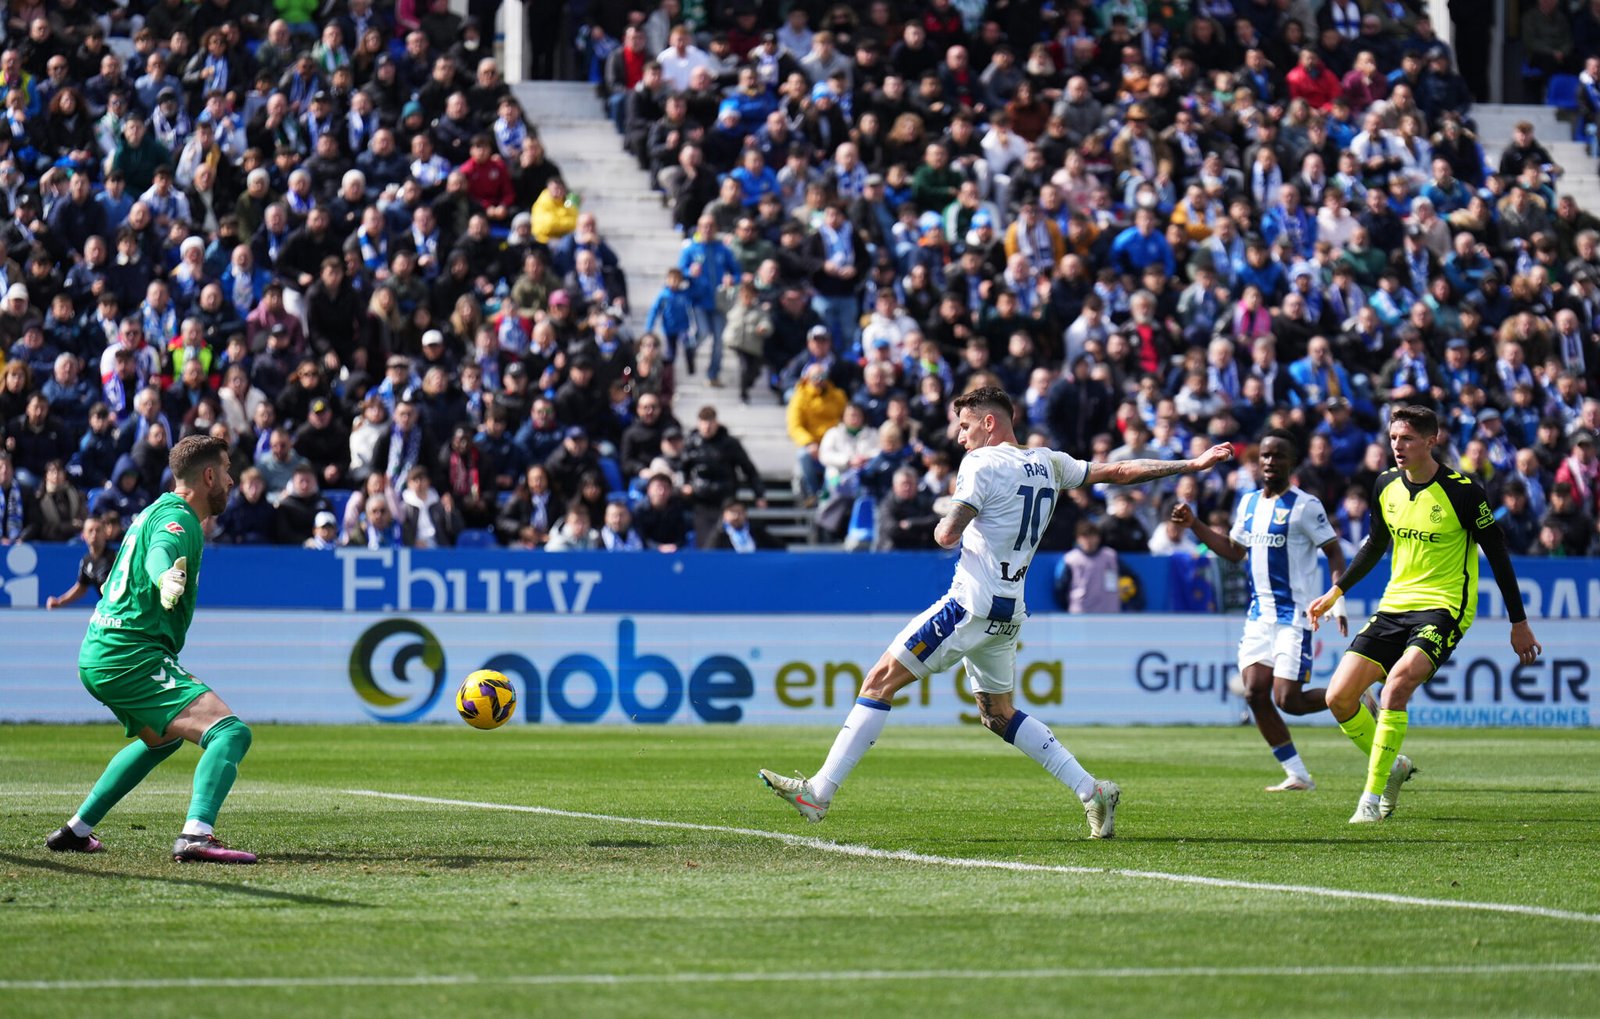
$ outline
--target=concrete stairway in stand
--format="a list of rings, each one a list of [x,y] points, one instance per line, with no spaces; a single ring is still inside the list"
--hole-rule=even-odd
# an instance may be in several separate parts
[[[1527,120],[1534,128],[1534,135],[1565,172],[1557,184],[1558,194],[1571,194],[1581,208],[1600,216],[1600,179],[1595,158],[1589,155],[1584,143],[1572,140],[1571,124],[1561,119],[1557,110],[1543,105],[1486,104],[1475,106],[1472,111],[1485,157],[1492,169],[1498,167],[1501,154],[1511,141],[1515,123]]]
[[[621,138],[607,118],[591,84],[561,82],[531,82],[515,85],[515,93],[570,188],[582,196],[582,210],[595,213],[601,233],[618,254],[627,279],[633,332],[641,332],[650,304],[662,285],[665,269],[676,262],[683,242],[661,201],[633,156],[622,149]],[[764,477],[786,482],[792,471],[795,451],[787,436],[783,409],[764,386],[752,391],[752,405],[742,407],[737,396],[737,357],[728,351],[721,376],[726,388],[714,389],[706,385],[703,372],[710,351],[701,350],[698,376],[687,376],[680,358],[674,413],[689,429],[699,409],[709,403],[717,408],[720,421],[741,440]]]

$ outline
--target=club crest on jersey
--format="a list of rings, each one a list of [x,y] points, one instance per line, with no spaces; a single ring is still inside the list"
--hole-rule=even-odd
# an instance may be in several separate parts
[[[1285,525],[1289,516],[1290,510],[1286,508],[1277,508],[1274,510],[1273,521],[1274,525]]]
[[[1443,516],[1442,508],[1439,504],[1435,503],[1430,508],[1429,518],[1431,523],[1437,524],[1442,522]]]
[[[167,531],[174,534],[184,534],[184,528],[176,521],[166,523],[164,529]]]

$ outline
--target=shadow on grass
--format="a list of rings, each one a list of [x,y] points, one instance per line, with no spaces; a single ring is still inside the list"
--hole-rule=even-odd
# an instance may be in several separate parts
[[[272,901],[298,904],[344,908],[367,908],[365,903],[283,891],[255,886],[145,873],[129,873],[97,870],[50,859],[43,859],[0,852],[0,861],[13,865],[76,876],[162,883],[182,887],[237,894]],[[274,857],[267,862],[279,862],[280,858]]]
[[[508,861],[506,856],[455,854],[421,854],[401,851],[389,852],[375,852],[368,850],[352,850],[347,852],[330,851],[274,853],[268,862],[292,864],[327,864],[356,865],[378,863],[399,863],[446,869],[467,869],[479,866],[504,866]]]

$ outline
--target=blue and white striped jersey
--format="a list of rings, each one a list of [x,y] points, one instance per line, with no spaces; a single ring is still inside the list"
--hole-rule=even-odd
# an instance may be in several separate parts
[[[1319,500],[1293,485],[1275,498],[1259,490],[1242,496],[1236,508],[1230,538],[1247,549],[1246,574],[1253,591],[1247,617],[1304,627],[1309,625],[1306,608],[1322,591],[1318,555],[1320,547],[1337,537]]]

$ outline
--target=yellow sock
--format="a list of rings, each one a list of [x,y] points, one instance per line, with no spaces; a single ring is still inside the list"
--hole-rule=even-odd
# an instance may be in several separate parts
[[[1366,793],[1378,795],[1383,792],[1396,757],[1402,745],[1408,723],[1408,713],[1404,710],[1391,710],[1385,709],[1380,711],[1370,753],[1368,778],[1366,786]]]
[[[1373,745],[1373,738],[1377,723],[1365,704],[1358,704],[1358,711],[1349,719],[1338,723],[1341,729],[1362,753],[1370,756]]]

